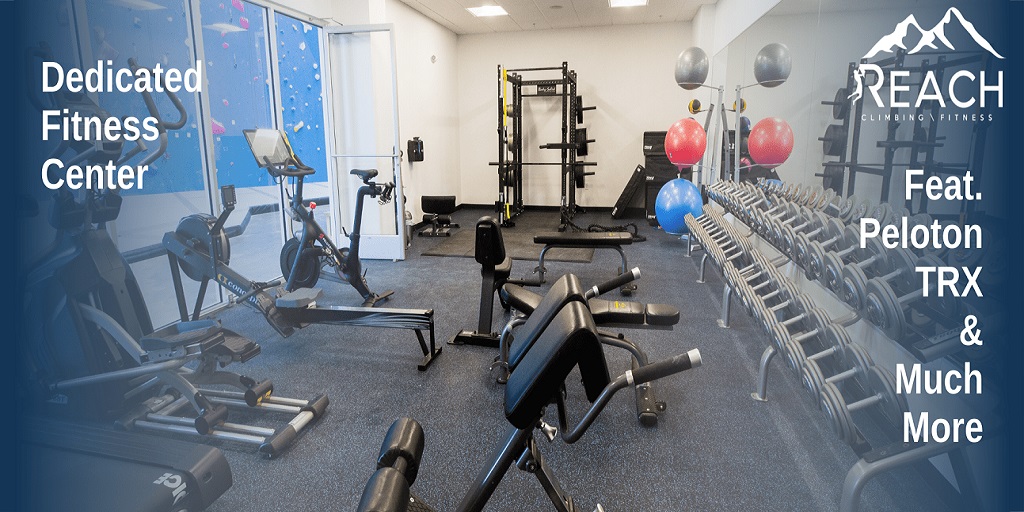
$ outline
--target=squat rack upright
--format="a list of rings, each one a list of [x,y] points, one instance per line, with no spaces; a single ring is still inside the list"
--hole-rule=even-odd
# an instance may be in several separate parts
[[[525,166],[561,166],[560,231],[567,228],[580,208],[576,201],[576,188],[585,187],[585,176],[594,174],[583,169],[588,166],[596,166],[596,162],[583,162],[578,157],[587,155],[587,146],[594,139],[587,139],[586,128],[577,126],[583,122],[583,112],[597,107],[582,105],[582,98],[577,93],[577,73],[569,68],[567,62],[562,62],[561,66],[511,69],[498,64],[497,123],[498,147],[498,160],[489,164],[497,167],[499,182],[498,199],[495,204],[502,227],[515,226],[513,219],[524,211],[523,189],[523,170]],[[562,114],[561,141],[540,145],[539,149],[556,149],[561,151],[561,162],[523,162],[523,97],[551,97],[560,96]],[[560,71],[561,76],[556,78],[526,80],[523,73]],[[535,87],[534,92],[524,92],[524,87]]]

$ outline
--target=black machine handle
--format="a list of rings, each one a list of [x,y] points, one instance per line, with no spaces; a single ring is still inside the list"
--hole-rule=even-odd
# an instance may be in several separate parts
[[[167,97],[168,97],[177,111],[179,116],[178,120],[172,123],[165,121],[154,101],[150,92],[146,91],[141,91],[144,100],[150,115],[158,121],[158,128],[161,132],[169,130],[176,130],[182,128],[187,121],[187,112],[184,106],[176,94],[163,87],[163,77],[157,75],[158,87],[163,88]],[[155,74],[151,69],[140,66],[134,58],[129,58],[128,63],[131,70],[136,73],[139,69],[146,69],[147,72]]]
[[[564,442],[571,444],[579,440],[591,425],[616,392],[631,385],[640,384],[681,372],[701,365],[701,357],[698,349],[693,349],[687,352],[659,362],[643,366],[636,370],[631,370],[617,377],[606,386],[579,422],[571,430],[567,428],[567,421],[564,401],[559,393],[557,402],[561,436]]]
[[[157,76],[158,87],[164,89],[165,93],[178,113],[178,119],[173,122],[168,122],[164,119],[153,98],[151,93],[147,91],[140,91],[150,116],[157,120],[157,128],[159,135],[159,146],[154,150],[148,153],[137,165],[142,166],[148,165],[165,153],[168,143],[166,134],[168,130],[176,130],[182,128],[187,121],[188,115],[184,106],[176,94],[163,87],[163,76]],[[140,66],[134,58],[128,58],[129,67],[134,73],[141,69],[155,75],[152,70]],[[141,144],[140,140],[136,150],[125,156],[122,161],[132,158],[140,151],[144,151],[145,146]]]
[[[620,288],[620,287],[640,278],[640,271],[638,267],[635,267],[630,270],[604,283],[596,285],[585,292],[585,298],[590,299],[596,297],[613,290]]]
[[[693,349],[689,351],[655,363],[642,366],[634,370],[626,372],[627,380],[631,377],[634,384],[641,384],[662,378],[677,373],[697,367],[702,364],[701,356],[698,349]]]

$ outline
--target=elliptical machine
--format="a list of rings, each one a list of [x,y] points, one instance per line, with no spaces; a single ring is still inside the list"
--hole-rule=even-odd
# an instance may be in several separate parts
[[[350,240],[350,247],[339,249],[327,235],[314,218],[315,203],[305,206],[302,195],[304,177],[316,173],[315,169],[305,165],[293,151],[284,132],[271,129],[243,130],[259,166],[267,169],[268,173],[276,179],[294,178],[293,190],[289,193],[289,214],[293,221],[302,222],[301,232],[287,241],[281,250],[280,259],[282,275],[287,276],[285,287],[288,292],[303,288],[312,288],[319,280],[323,266],[333,267],[340,280],[353,286],[364,299],[363,307],[371,307],[395,293],[390,290],[380,294],[370,291],[359,258],[361,224],[365,197],[376,198],[382,206],[392,200],[394,182],[380,184],[372,180],[378,175],[377,169],[352,169],[349,174],[359,177],[364,184],[358,189],[352,233],[346,233]]]

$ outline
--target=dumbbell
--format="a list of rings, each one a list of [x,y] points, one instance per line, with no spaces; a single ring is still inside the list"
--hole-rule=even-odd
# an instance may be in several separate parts
[[[705,223],[703,223],[691,217],[683,218],[689,229],[696,234],[696,236],[714,244],[718,244],[727,238],[731,237],[731,228],[728,222],[721,218],[717,213],[710,209],[706,212]]]
[[[863,288],[867,279],[865,269],[879,268],[878,274],[883,274],[892,269],[887,268],[888,252],[879,238],[871,238],[866,241],[865,247],[855,254],[855,261],[849,261],[844,264],[830,255],[826,257],[826,278],[829,288],[833,290],[839,298],[855,309],[860,310],[860,301],[863,296]],[[849,276],[850,282],[845,281]]]
[[[779,285],[788,282],[778,272],[774,266],[769,263],[765,267],[759,268],[754,272],[745,275],[736,270],[730,270],[726,279],[739,295],[744,306],[752,316],[754,315],[752,303],[757,302],[762,302],[779,296]],[[761,290],[769,286],[775,286],[774,290],[761,294]],[[756,285],[750,284],[757,279],[764,279]]]
[[[892,250],[886,251],[884,264],[878,264],[878,270],[885,273],[875,277],[890,284],[894,281],[897,289],[912,289],[915,285],[916,280],[915,265],[915,258],[910,251],[901,248],[897,248]],[[840,298],[854,309],[859,311],[863,309],[867,283],[868,278],[863,270],[863,262],[844,266],[842,272],[842,282]]]
[[[732,227],[729,223],[715,213],[709,213],[707,223],[703,225],[695,220],[688,226],[701,237],[715,245],[720,245],[736,236]]]
[[[814,304],[806,295],[789,286],[779,286],[775,292],[759,297],[753,297],[751,303],[752,315],[761,326],[765,332],[770,334],[774,326],[783,322],[779,319],[778,315],[791,312],[798,316],[814,309]],[[779,299],[777,303],[769,305],[768,300]],[[800,317],[801,321],[807,317]]]
[[[842,269],[844,265],[856,264],[860,263],[867,267],[879,261],[885,261],[885,248],[879,238],[870,238],[862,249],[860,242],[853,244],[843,249],[825,254],[824,261],[825,265],[820,280],[827,288],[837,295],[841,293],[842,279]]]
[[[835,194],[834,190],[830,189],[825,193],[832,192],[830,199],[823,203],[821,210],[825,213],[841,220],[844,214],[847,214],[853,208],[853,204],[850,198],[843,198]]]
[[[819,338],[823,340],[822,344],[826,349],[808,355],[803,344],[791,343],[783,347],[787,366],[794,372],[800,372],[804,362],[810,360],[817,361],[823,358],[839,354],[847,346],[852,342],[847,331],[841,324],[833,322],[828,325],[825,331]]]
[[[803,324],[807,324],[815,321],[815,314],[828,321],[828,314],[819,308],[815,308],[813,304],[807,299],[805,295],[797,294],[793,296],[794,301],[783,310],[772,313],[770,308],[767,309],[768,313],[762,312],[763,326],[765,331],[769,334],[779,326],[788,330],[794,325],[799,323]],[[779,314],[783,312],[794,313],[794,316],[782,319],[779,318]]]
[[[818,397],[826,384],[835,384],[854,378],[860,379],[862,387],[867,385],[867,376],[873,365],[871,358],[862,347],[855,344],[847,344],[842,349],[837,351],[837,367],[845,369],[828,377],[824,375],[818,362],[821,358],[814,359],[808,358],[801,364],[801,382],[804,389],[811,397]]]
[[[815,240],[820,240],[823,242],[831,240],[833,242],[843,236],[843,232],[845,228],[841,221],[835,218],[828,218],[822,225],[818,226],[812,231],[801,233],[797,233],[793,241],[793,245],[791,257],[801,268],[806,268],[806,259],[809,244]]]
[[[803,206],[796,206],[796,211],[791,215],[786,218],[769,221],[770,230],[768,232],[768,238],[771,243],[777,247],[781,245],[783,229],[788,226],[802,222],[809,218],[811,214],[810,210]]]
[[[923,300],[939,316],[935,320],[952,318],[956,316],[960,303],[956,298],[948,294],[943,297],[937,296],[937,278],[929,279],[929,296],[924,298],[924,289],[920,287],[899,297],[887,281],[875,278],[869,280],[866,288],[865,307],[866,315],[871,323],[879,327],[892,339],[898,341],[903,338],[907,330],[906,309]],[[919,266],[943,266],[942,261],[932,255],[925,255],[918,260]]]
[[[748,241],[742,236],[737,239],[729,238],[718,245],[714,245],[707,249],[712,258],[720,268],[742,257],[751,252],[751,247]]]
[[[798,233],[809,232],[817,234],[826,227],[829,219],[825,214],[817,211],[810,211],[802,223],[794,226],[785,226],[782,228],[780,249],[785,254],[795,260],[795,240]]]
[[[742,268],[730,266],[724,271],[727,283],[735,289],[746,288],[750,288],[755,291],[760,289],[762,286],[753,287],[752,283],[759,278],[764,278],[766,283],[770,283],[775,277],[776,268],[769,262],[758,252],[752,252],[750,256],[752,261],[750,264]]]
[[[809,188],[803,204],[807,207],[813,210],[816,210],[820,208],[820,204],[826,193],[821,184],[815,184]]]
[[[868,382],[869,396],[848,404],[845,398],[834,384],[828,383],[824,385],[819,396],[820,406],[830,420],[836,433],[848,444],[854,444],[858,438],[857,430],[852,417],[853,412],[870,407],[877,407],[885,419],[893,426],[899,425],[905,412],[909,410],[904,396],[896,393],[895,380],[890,372],[874,366],[868,374]]]
[[[763,294],[760,293],[760,287],[756,288],[751,286],[742,287],[737,290],[742,303],[748,314],[756,319],[760,322],[760,313],[759,308],[769,301],[776,300],[785,300],[799,294],[793,290],[789,281],[781,277],[776,271],[771,271],[773,277],[764,281],[774,287],[774,289]]]
[[[858,223],[862,218],[867,217],[874,207],[874,203],[868,199],[864,199],[854,207],[847,222],[853,224]]]
[[[807,330],[795,333],[791,332],[788,327],[779,322],[771,326],[770,331],[770,339],[777,352],[783,352],[785,346],[791,343],[801,344],[822,334],[831,323],[826,313],[821,309],[811,307],[802,315],[806,315],[803,323],[807,326]]]
[[[817,205],[817,209],[828,214],[830,213],[834,215],[834,211],[838,209],[838,206],[835,206],[835,201],[837,197],[836,191],[830,188],[825,190],[819,195],[819,199]],[[832,211],[826,211],[826,209],[831,209]]]
[[[707,226],[715,226],[716,224],[714,217],[712,213],[713,209],[709,208],[699,217],[695,217],[689,214],[684,218],[684,222],[691,232],[692,232],[699,238],[707,234]]]
[[[856,246],[859,242],[860,235],[858,229],[851,225],[847,225],[843,231],[841,236],[834,236],[827,240],[820,242],[812,241],[807,247],[807,251],[804,257],[804,264],[805,273],[810,280],[819,280],[823,278],[826,261],[827,249],[832,248],[838,250],[843,250],[847,248]]]

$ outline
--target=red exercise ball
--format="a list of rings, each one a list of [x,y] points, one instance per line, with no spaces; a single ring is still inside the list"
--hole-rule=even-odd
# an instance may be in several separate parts
[[[703,156],[706,148],[706,134],[702,126],[695,120],[691,118],[684,118],[673,124],[666,133],[665,144],[665,151],[669,161],[679,168],[690,167],[698,163]]]
[[[792,129],[784,120],[774,117],[768,117],[757,122],[751,130],[748,140],[748,148],[750,156],[758,166],[765,168],[774,168],[786,161],[791,154],[794,144],[794,135]]]

